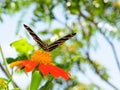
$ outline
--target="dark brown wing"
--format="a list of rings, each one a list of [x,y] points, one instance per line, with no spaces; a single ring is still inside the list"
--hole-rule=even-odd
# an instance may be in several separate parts
[[[51,51],[61,45],[67,40],[76,35],[76,33],[72,33],[72,34],[67,35],[58,40],[53,43],[49,45],[48,46],[49,51]]]
[[[43,50],[48,51],[47,47],[49,46],[43,42],[32,30],[31,28],[24,24],[24,26],[26,29],[30,34],[36,42],[40,45]]]

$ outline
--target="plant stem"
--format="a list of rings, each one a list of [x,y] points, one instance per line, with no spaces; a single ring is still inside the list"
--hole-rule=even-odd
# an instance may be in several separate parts
[[[1,63],[0,62],[0,67],[1,69],[7,77],[8,77],[7,73]]]
[[[7,62],[4,56],[3,51],[1,47],[1,44],[0,46],[0,50],[1,54],[4,64],[6,73],[9,79],[11,78],[11,76],[9,70],[7,66]],[[16,85],[13,81],[11,81],[14,88],[18,87]]]

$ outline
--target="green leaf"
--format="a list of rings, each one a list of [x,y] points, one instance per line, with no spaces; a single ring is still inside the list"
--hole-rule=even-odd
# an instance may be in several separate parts
[[[75,61],[80,59],[82,57],[79,55],[77,55],[73,57],[72,60]]]
[[[8,64],[13,63],[11,62],[17,61],[13,58],[6,58]]]
[[[27,56],[24,54],[19,55],[17,58],[16,56],[16,60],[22,60],[27,59]]]
[[[55,34],[59,34],[62,30],[59,28],[55,28],[53,32]]]
[[[102,77],[106,80],[110,79],[109,78],[109,74],[107,73],[107,69],[101,64],[96,61],[92,62],[94,63],[95,67],[99,72],[100,75],[102,75]]]
[[[24,60],[29,58],[25,55],[27,54],[22,54],[18,55],[16,58],[12,58],[10,57],[11,58],[6,58],[8,64],[9,64],[16,61],[20,60]]]
[[[42,31],[37,33],[40,34],[44,35],[48,34],[48,31],[46,30]]]
[[[22,39],[15,41],[12,43],[11,42],[11,46],[15,48],[18,53],[23,54],[27,54],[27,55],[31,52],[33,51],[34,47],[32,45],[28,43],[26,39]]]
[[[51,90],[53,86],[53,83],[50,81],[48,81],[45,85],[40,88],[39,90]]]
[[[102,75],[103,78],[108,81],[109,80],[109,76],[107,72],[104,72]]]
[[[3,22],[3,20],[1,16],[0,17],[0,22]]]
[[[76,55],[72,57],[73,62],[78,61],[85,63],[87,62],[86,58],[85,58],[80,55]]]
[[[38,70],[34,70],[36,71],[33,71],[32,75],[32,79],[30,87],[30,90],[38,90],[40,84],[42,80],[42,77],[39,71]]]

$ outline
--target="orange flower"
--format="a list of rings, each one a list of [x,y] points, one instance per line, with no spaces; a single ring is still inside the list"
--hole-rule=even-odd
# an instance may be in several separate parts
[[[24,68],[25,72],[29,72],[33,70],[38,66],[39,71],[41,71],[41,73],[45,76],[49,74],[49,73],[53,75],[53,76],[57,78],[61,76],[62,77],[66,80],[68,80],[70,75],[69,73],[58,67],[52,64],[51,54],[48,52],[38,50],[38,52],[37,50],[33,56],[32,56],[30,60],[23,60],[14,62],[10,64],[10,67],[13,68],[14,66],[18,66],[18,68],[16,70],[23,68]]]

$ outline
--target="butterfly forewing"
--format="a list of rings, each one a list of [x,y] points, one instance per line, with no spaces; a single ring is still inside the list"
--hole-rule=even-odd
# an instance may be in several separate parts
[[[26,29],[30,34],[36,42],[40,45],[43,50],[48,51],[47,47],[48,49],[48,45],[43,42],[33,31],[31,28],[24,24],[24,26]]]
[[[56,41],[49,45],[48,46],[49,51],[52,51],[53,50],[64,43],[65,41],[76,35],[76,33],[72,33],[72,34],[67,35]]]

